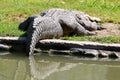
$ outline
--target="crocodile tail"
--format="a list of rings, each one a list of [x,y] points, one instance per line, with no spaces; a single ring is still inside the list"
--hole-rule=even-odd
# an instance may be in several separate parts
[[[30,50],[29,55],[32,55],[34,53],[34,49],[37,43],[41,38],[41,33],[40,35],[41,30],[40,32],[37,28],[33,33],[31,39],[30,43],[31,42],[29,45],[30,45],[29,48],[30,46],[29,52]]]
[[[27,32],[28,32],[27,41],[26,52],[27,56],[32,55],[34,53],[34,49],[36,45],[36,43],[40,40],[41,36],[40,32],[41,33],[42,32],[42,28],[44,27],[44,25],[40,23],[42,25],[38,25],[39,23],[39,21],[34,20],[31,24]],[[42,26],[43,26],[43,27],[42,27]]]
[[[61,35],[62,37],[63,31],[59,23],[54,21],[52,18],[48,17],[39,17],[35,19],[32,26],[31,25],[33,32],[31,31],[29,31],[28,39],[27,46],[27,54],[28,56],[33,54],[34,53],[34,49],[38,41],[44,39],[49,39],[55,37],[55,38],[59,38]]]

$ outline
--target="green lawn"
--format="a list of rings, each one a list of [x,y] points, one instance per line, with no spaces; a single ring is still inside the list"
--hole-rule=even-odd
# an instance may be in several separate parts
[[[120,23],[120,0],[0,0],[0,32],[0,36],[19,36],[23,34],[24,33],[18,30],[18,26],[21,20],[25,19],[29,16],[33,14],[38,14],[42,11],[46,10],[50,8],[62,8],[76,10],[82,11],[87,13],[91,15],[92,16],[100,17],[101,18],[103,22],[107,22]],[[89,40],[89,38],[87,37],[81,37],[81,38],[85,39]],[[112,41],[112,42],[120,42],[120,40],[118,41],[116,39]],[[65,38],[68,39],[70,38]],[[116,38],[115,36],[114,38]]]
[[[60,39],[66,40],[68,40],[77,41],[75,40],[80,41],[91,41],[95,42],[108,43],[120,43],[120,37],[111,36],[107,37],[102,37],[88,36],[73,36],[71,37],[63,37]]]

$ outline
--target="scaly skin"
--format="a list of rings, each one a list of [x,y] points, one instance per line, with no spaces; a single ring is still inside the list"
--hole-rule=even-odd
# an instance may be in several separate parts
[[[66,29],[70,27],[68,26],[65,27],[65,25],[69,24],[67,25],[69,25],[70,22],[68,22],[70,19],[74,25],[74,23],[80,23],[78,24],[82,26],[80,27],[86,28],[84,29],[89,31],[87,32],[95,30],[101,30],[105,28],[103,28],[96,23],[102,21],[98,18],[89,16],[89,15],[83,12],[81,12],[73,10],[69,10],[54,8],[56,9],[52,8],[54,9],[50,9],[47,11],[42,12],[40,15],[37,15],[31,16],[26,20],[19,25],[19,29],[25,31],[27,31],[29,25],[34,19],[35,18],[39,16],[42,16],[51,17],[55,20],[58,20],[61,25],[61,26],[64,30],[64,33],[66,33],[66,31],[70,32],[68,31],[69,29],[68,30]],[[70,17],[71,17],[71,15],[73,19],[72,21]],[[67,19],[68,20],[66,23],[66,17]],[[65,23],[62,23],[63,22]]]
[[[104,29],[102,27],[97,24],[97,22],[98,22],[102,21],[98,18],[89,16],[89,15],[83,12],[72,10],[61,9],[57,8],[52,8],[54,9],[50,9],[47,11],[45,11],[40,14],[42,16],[44,16],[49,17],[47,16],[54,18],[54,19],[59,21],[61,18],[62,15],[62,21],[64,21],[66,25],[67,23],[69,26],[69,21],[68,23],[69,20],[73,19],[72,22],[73,23],[80,23],[78,24],[82,26],[81,27],[85,28],[87,30],[91,31],[95,30],[99,30]],[[65,19],[66,21],[66,17],[68,21],[66,22]],[[70,17],[71,15],[72,17],[73,18]],[[60,24],[62,24],[61,22]]]
[[[27,31],[28,34],[27,39],[27,48],[26,46],[27,55],[30,55],[34,53],[34,49],[36,44],[39,40],[53,38],[51,37],[59,38],[59,37],[73,34],[82,35],[94,35],[95,33],[90,31],[97,30],[99,30],[104,29],[98,25],[97,22],[101,21],[100,20],[99,18],[89,16],[88,14],[81,12],[72,10],[58,9],[49,9],[49,10],[42,13],[40,15],[36,15],[28,17],[28,19],[27,19],[19,25],[19,29],[25,31]]]
[[[55,37],[53,38],[58,38],[62,36],[63,35],[63,31],[59,23],[58,22],[53,20],[52,18],[48,17],[39,17],[35,18],[32,24],[29,28],[28,31],[27,46],[27,51],[26,49],[27,53],[28,56],[33,54],[34,53],[34,49],[36,45],[36,43],[40,40],[45,39],[49,39]]]

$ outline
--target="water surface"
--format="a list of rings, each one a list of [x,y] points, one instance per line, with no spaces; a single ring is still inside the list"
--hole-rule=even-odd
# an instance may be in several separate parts
[[[95,59],[97,58],[91,59],[82,59],[78,57],[72,56],[51,56],[44,53],[45,54],[39,55],[35,55],[28,58],[29,57],[25,57],[24,53],[14,53],[4,52],[0,52],[0,80],[120,80],[120,62],[119,60]]]

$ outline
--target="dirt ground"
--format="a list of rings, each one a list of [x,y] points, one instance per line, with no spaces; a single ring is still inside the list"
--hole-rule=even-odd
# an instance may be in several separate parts
[[[106,23],[102,24],[102,27],[106,28],[106,29],[98,31],[94,31],[97,33],[95,36],[105,37],[110,36],[120,36],[120,24],[109,23]]]

